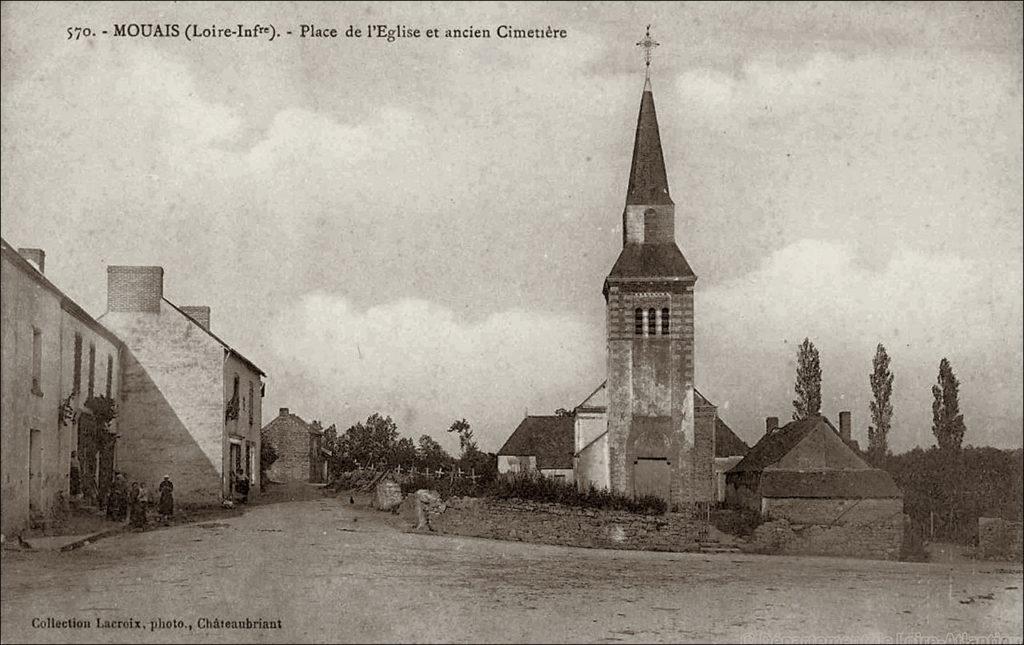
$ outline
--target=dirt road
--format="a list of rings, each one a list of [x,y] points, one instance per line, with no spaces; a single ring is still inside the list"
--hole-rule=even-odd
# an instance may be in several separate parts
[[[400,532],[391,516],[350,506],[345,501],[324,498],[257,506],[239,517],[111,538],[72,553],[4,553],[1,584],[2,642],[115,642],[534,641],[711,641],[776,642],[875,640],[910,643],[996,638],[992,642],[1020,642],[1022,631],[1021,566],[1001,564],[914,564],[836,559],[653,553],[580,549]],[[217,628],[215,620],[241,622],[229,628]]]

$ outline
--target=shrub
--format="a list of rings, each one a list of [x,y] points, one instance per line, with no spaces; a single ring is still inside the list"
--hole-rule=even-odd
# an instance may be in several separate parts
[[[488,495],[497,499],[516,499],[540,502],[555,503],[576,507],[607,510],[620,510],[639,514],[654,515],[664,514],[668,507],[664,499],[647,496],[635,498],[605,490],[600,490],[590,486],[586,491],[580,491],[573,485],[560,480],[548,477],[518,474],[497,478],[490,487]]]
[[[903,561],[920,562],[924,562],[929,560],[929,554],[925,548],[926,536],[925,526],[909,518],[904,523],[903,537],[899,559]]]
[[[711,511],[711,520],[716,529],[725,533],[741,537],[749,537],[754,531],[763,521],[761,514],[756,510],[745,508],[716,508]]]

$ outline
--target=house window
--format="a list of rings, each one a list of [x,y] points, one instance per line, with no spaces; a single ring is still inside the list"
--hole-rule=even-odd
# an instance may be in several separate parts
[[[235,374],[233,381],[232,397],[228,402],[226,408],[226,420],[237,420],[239,415],[239,407],[240,403],[239,398],[239,377]]]
[[[41,357],[42,347],[41,330],[33,326],[32,331],[32,393],[42,397],[41,384]]]
[[[635,311],[635,335],[639,336],[643,335],[644,328],[643,315],[643,309],[637,308]]]
[[[661,335],[669,335],[670,329],[670,309],[666,307],[661,309]]]
[[[653,336],[657,334],[657,328],[656,311],[654,308],[650,308],[647,313],[648,317],[647,323],[648,335]]]
[[[76,333],[74,338],[73,371],[73,383],[72,394],[78,394],[81,389],[81,381],[82,343],[82,338],[80,334]]]
[[[88,391],[87,398],[92,398],[94,393],[95,377],[95,362],[96,354],[95,345],[91,343],[89,350],[89,362],[88,385]]]
[[[107,399],[111,398],[112,392],[113,364],[113,357],[108,354],[106,377],[105,392]]]
[[[254,399],[254,387],[253,383],[249,380],[249,389],[248,396],[249,400],[248,413],[248,422],[251,427],[254,421],[253,403]]]

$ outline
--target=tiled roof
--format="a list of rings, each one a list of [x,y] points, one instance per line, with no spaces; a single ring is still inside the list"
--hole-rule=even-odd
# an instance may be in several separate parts
[[[681,278],[694,278],[695,274],[682,253],[674,242],[664,244],[625,244],[607,278],[662,278],[666,277]]]
[[[730,472],[741,472],[760,471],[780,460],[811,432],[823,424],[831,431],[835,432],[834,428],[826,418],[817,416],[791,422],[762,437],[747,453],[743,460],[734,467]]]
[[[5,240],[0,237],[0,252],[6,257],[19,269],[33,280],[56,296],[59,300],[63,309],[81,321],[85,325],[117,346],[124,346],[119,338],[90,315],[55,285],[31,263],[27,260]]]
[[[571,469],[573,465],[574,441],[574,420],[572,416],[526,416],[498,452],[497,455],[516,456],[536,456],[538,469]]]
[[[715,438],[715,457],[745,456],[751,448],[737,436],[721,418],[716,417]]]

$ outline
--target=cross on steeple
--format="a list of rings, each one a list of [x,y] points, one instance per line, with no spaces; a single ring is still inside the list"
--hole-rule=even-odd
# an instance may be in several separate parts
[[[649,80],[649,71],[652,52],[654,48],[661,44],[652,39],[650,32],[650,25],[647,25],[646,32],[644,39],[636,43],[637,46],[642,47],[644,51],[645,67],[645,79]]]

